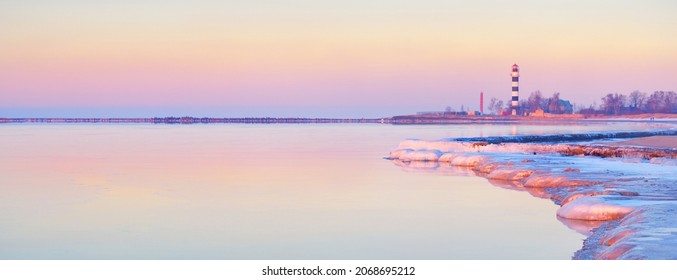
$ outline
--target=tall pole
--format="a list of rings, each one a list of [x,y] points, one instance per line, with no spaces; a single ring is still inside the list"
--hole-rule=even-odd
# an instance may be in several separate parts
[[[512,114],[513,116],[517,115],[517,111],[519,107],[519,67],[516,63],[512,67],[512,71],[511,75],[512,79],[512,95],[511,104]]]
[[[483,92],[481,92],[480,95],[480,111],[481,115],[485,114],[483,112]]]

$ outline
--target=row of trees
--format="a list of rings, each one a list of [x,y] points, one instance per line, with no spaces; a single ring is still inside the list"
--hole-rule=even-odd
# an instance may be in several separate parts
[[[652,113],[677,113],[677,94],[673,91],[656,91],[650,95],[646,93],[638,91],[633,91],[628,95],[613,93],[608,94],[601,99],[602,102],[597,109],[593,105],[579,111],[583,114],[597,114],[616,115],[629,114]]]
[[[591,115],[599,114],[614,115],[650,113],[677,113],[677,94],[673,91],[656,91],[651,94],[638,91],[634,91],[627,95],[615,93],[610,93],[601,98],[601,102],[599,106],[592,104],[587,107],[579,108],[576,113]],[[560,99],[560,93],[556,92],[550,97],[544,97],[540,90],[531,93],[526,100],[522,99],[519,105],[519,111],[532,113],[540,109],[545,113],[560,114],[569,114],[574,113],[574,106],[566,100]],[[493,97],[488,104],[489,111],[493,114],[498,114],[502,111],[510,111],[510,99],[506,102]]]
[[[560,93],[556,92],[550,97],[543,97],[542,93],[538,90],[531,93],[525,102],[520,103],[520,110],[523,112],[535,112],[540,109],[545,113],[560,114],[569,114],[573,113],[573,105],[568,101],[560,98]]]
[[[573,113],[573,106],[568,101],[560,99],[560,93],[556,92],[550,97],[544,97],[540,90],[531,93],[527,99],[520,102],[518,110],[521,112],[535,112],[540,109],[545,113],[562,114],[569,114]],[[488,107],[489,111],[493,114],[497,114],[503,111],[510,111],[511,99],[506,102],[493,98],[489,102]]]

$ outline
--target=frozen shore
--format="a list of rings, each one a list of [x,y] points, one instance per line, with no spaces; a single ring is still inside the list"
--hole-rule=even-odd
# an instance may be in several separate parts
[[[649,137],[644,137],[620,142],[616,143],[617,145],[632,146],[648,147],[653,148],[662,148],[677,149],[677,136],[651,136]]]
[[[677,259],[677,179],[677,131],[673,130],[577,134],[571,135],[521,136],[474,138],[457,138],[432,141],[420,140],[405,140],[387,158],[404,170],[478,176],[484,177],[497,186],[527,192],[536,197],[549,199],[561,206],[557,212],[557,218],[569,227],[588,236],[581,249],[574,254],[573,259]]]

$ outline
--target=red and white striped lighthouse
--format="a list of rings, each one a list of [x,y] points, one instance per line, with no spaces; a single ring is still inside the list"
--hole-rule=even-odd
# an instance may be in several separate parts
[[[511,106],[512,116],[517,115],[517,111],[519,106],[519,67],[516,63],[512,67],[512,71],[511,75],[512,79],[512,93]]]

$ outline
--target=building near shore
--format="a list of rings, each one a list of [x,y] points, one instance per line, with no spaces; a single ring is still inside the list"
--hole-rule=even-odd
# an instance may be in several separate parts
[[[570,101],[561,99],[559,99],[555,101],[557,102],[551,102],[548,106],[548,111],[552,113],[567,114],[572,114],[573,112],[573,106]]]
[[[544,117],[545,115],[545,114],[544,110],[539,108],[540,109],[537,109],[533,112],[529,114],[529,116],[538,117]]]

